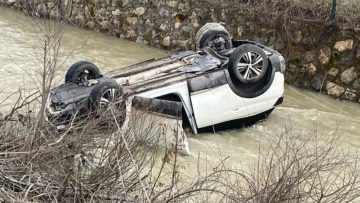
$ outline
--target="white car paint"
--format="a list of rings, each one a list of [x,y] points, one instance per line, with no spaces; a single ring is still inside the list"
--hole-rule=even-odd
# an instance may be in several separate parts
[[[244,99],[235,94],[227,84],[221,86],[191,94],[191,98],[193,106],[195,116],[198,128],[201,128],[213,125],[227,121],[236,119],[240,117],[245,117],[248,115],[247,108],[245,104]]]
[[[232,91],[228,84],[223,85],[218,87],[198,92],[191,94],[192,106],[194,111],[197,127],[200,128],[210,126],[228,121],[244,118],[262,113],[273,108],[275,103],[284,93],[284,75],[276,71],[274,81],[267,91],[258,97],[250,98],[244,98],[239,96]]]
[[[197,129],[210,126],[228,121],[244,118],[262,113],[273,108],[278,99],[283,96],[284,90],[284,76],[281,72],[276,72],[272,83],[268,90],[263,94],[253,98],[243,98],[234,93],[228,84],[217,87],[196,92],[190,94],[188,88],[186,81],[144,92],[137,95],[138,96],[149,98],[154,98],[169,94],[175,94],[180,97],[190,122],[193,132],[197,135]]]
[[[264,93],[263,94],[253,98],[244,98],[245,103],[247,108],[248,108],[248,117],[256,115],[264,112],[273,108],[278,99],[283,96],[284,92],[284,76],[281,72],[276,72],[272,83],[268,90]]]

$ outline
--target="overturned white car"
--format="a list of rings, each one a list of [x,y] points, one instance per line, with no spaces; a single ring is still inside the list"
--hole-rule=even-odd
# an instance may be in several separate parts
[[[70,67],[66,75],[64,84],[53,89],[48,104],[48,117],[55,118],[64,122],[76,114],[102,109],[108,105],[120,94],[126,96],[128,110],[134,107],[139,108],[144,105],[152,106],[151,110],[159,115],[173,116],[189,125],[195,135],[201,129],[219,124],[242,119],[242,121],[250,120],[253,122],[266,116],[278,105],[282,103],[284,90],[285,59],[276,51],[255,42],[249,41],[231,40],[228,31],[221,25],[217,23],[208,23],[199,30],[196,36],[196,45],[197,51],[188,51],[176,53],[164,58],[150,60],[113,71],[101,75],[98,68],[94,64],[84,61],[77,62]]]

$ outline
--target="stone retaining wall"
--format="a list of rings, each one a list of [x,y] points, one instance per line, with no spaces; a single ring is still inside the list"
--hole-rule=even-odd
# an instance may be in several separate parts
[[[180,0],[51,0],[46,1],[34,0],[0,0],[0,4],[22,10],[26,8],[31,11],[33,15],[40,16],[61,18],[76,26],[97,30],[114,36],[131,40],[141,43],[177,51],[194,48],[194,37],[197,30],[207,22],[224,22],[226,27],[235,39],[246,39],[258,41],[283,53],[288,62],[288,67],[286,75],[286,82],[299,87],[325,92],[333,97],[360,102],[360,29],[347,29],[334,25],[325,25],[321,23],[308,21],[288,21],[288,23],[269,23],[273,19],[262,19],[252,14],[250,10],[240,10],[232,6],[236,0],[208,1]]]

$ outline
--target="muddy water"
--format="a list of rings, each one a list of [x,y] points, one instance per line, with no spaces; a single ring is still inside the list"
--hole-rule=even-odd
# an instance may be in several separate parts
[[[225,157],[229,157],[227,162],[232,166],[242,166],[250,162],[257,156],[257,143],[265,138],[269,138],[283,131],[285,125],[291,125],[295,132],[313,132],[315,128],[319,136],[325,137],[334,132],[338,133],[342,141],[349,144],[354,151],[360,151],[360,105],[352,103],[337,101],[319,94],[287,86],[285,92],[285,102],[271,114],[270,118],[251,127],[244,129],[231,130],[212,133],[206,133],[191,137],[189,143],[193,156],[187,157],[181,157],[179,161],[185,166],[188,175],[196,172],[197,156],[201,155],[201,166],[209,168]],[[37,42],[35,38],[34,30],[23,15],[8,9],[0,8],[0,102],[8,95],[22,88],[30,91],[34,89],[33,81],[36,68],[36,56],[33,45]],[[66,66],[78,60],[88,60],[94,62],[104,72],[147,59],[167,55],[165,51],[126,41],[87,30],[65,26],[65,49],[76,50],[68,59]],[[59,80],[63,79],[64,71],[59,74]],[[10,97],[10,102],[17,98]],[[7,108],[5,103],[1,108]]]

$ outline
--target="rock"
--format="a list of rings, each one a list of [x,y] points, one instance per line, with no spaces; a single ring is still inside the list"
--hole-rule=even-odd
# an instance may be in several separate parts
[[[315,75],[315,74],[317,70],[316,66],[312,63],[308,64],[305,66],[305,69],[308,75],[311,76]]]
[[[128,39],[137,37],[137,35],[135,31],[131,29],[130,29],[128,30],[127,31],[126,38],[128,38]]]
[[[85,26],[90,29],[94,29],[95,25],[95,23],[94,22],[89,20],[89,21],[86,22]]]
[[[138,36],[136,39],[136,43],[143,43],[143,37],[142,36]]]
[[[173,8],[175,8],[177,4],[177,1],[170,1],[166,4],[169,6]]]
[[[168,27],[167,23],[162,23],[159,28],[160,30],[166,32]]]
[[[184,10],[185,8],[185,4],[183,3],[179,3],[178,8],[180,10]]]
[[[196,17],[192,23],[195,28],[201,27],[200,26],[200,18]]]
[[[319,62],[324,65],[329,63],[331,58],[331,49],[329,47],[325,47],[325,48],[320,49],[320,52],[318,58]]]
[[[137,23],[137,17],[128,17],[126,18],[128,23],[132,25],[133,25]]]
[[[162,42],[162,45],[166,47],[169,47],[171,43],[171,39],[170,36],[168,36],[164,38]]]
[[[104,31],[109,29],[109,21],[103,21],[99,23],[100,25],[101,30]]]
[[[80,24],[84,24],[85,22],[85,17],[82,15],[80,14],[75,17],[75,18]]]
[[[181,25],[181,22],[176,22],[174,26],[177,30]]]
[[[172,46],[176,46],[177,44],[177,40],[171,40],[171,44]]]
[[[341,81],[346,84],[350,84],[352,82],[357,78],[357,74],[355,68],[356,67],[352,67],[352,68],[345,70],[341,75]]]
[[[334,48],[336,50],[340,52],[351,50],[352,50],[353,46],[353,41],[352,39],[348,39],[350,40],[340,41],[336,42]]]
[[[352,86],[354,89],[360,90],[360,79],[356,79],[358,80],[355,80]]]
[[[191,20],[192,25],[196,28],[200,26],[200,19],[195,12],[193,12],[190,18]]]
[[[115,16],[119,16],[121,13],[122,12],[118,9],[114,10],[116,11],[112,11],[112,14]]]
[[[356,90],[348,89],[347,88],[344,95],[347,100],[355,101],[353,100],[355,100],[357,95],[356,94]]]
[[[162,7],[161,7],[159,11],[159,15],[162,17],[166,17],[169,16],[170,12],[169,14],[169,11]]]
[[[140,16],[144,14],[146,10],[144,7],[139,7],[135,9],[134,9],[132,13],[138,16]]]
[[[188,45],[188,40],[177,40],[177,45],[181,48],[185,50],[188,49],[187,43]]]
[[[314,51],[307,51],[304,56],[305,61],[309,63],[309,62],[313,62],[315,57],[315,55]]]
[[[192,34],[193,33],[193,29],[189,26],[184,26],[181,28],[181,32],[184,34]]]
[[[336,77],[338,74],[339,73],[339,69],[335,68],[331,68],[327,73],[329,76]]]
[[[327,94],[335,97],[339,97],[345,92],[345,88],[336,84],[332,82],[327,82],[326,87]]]

